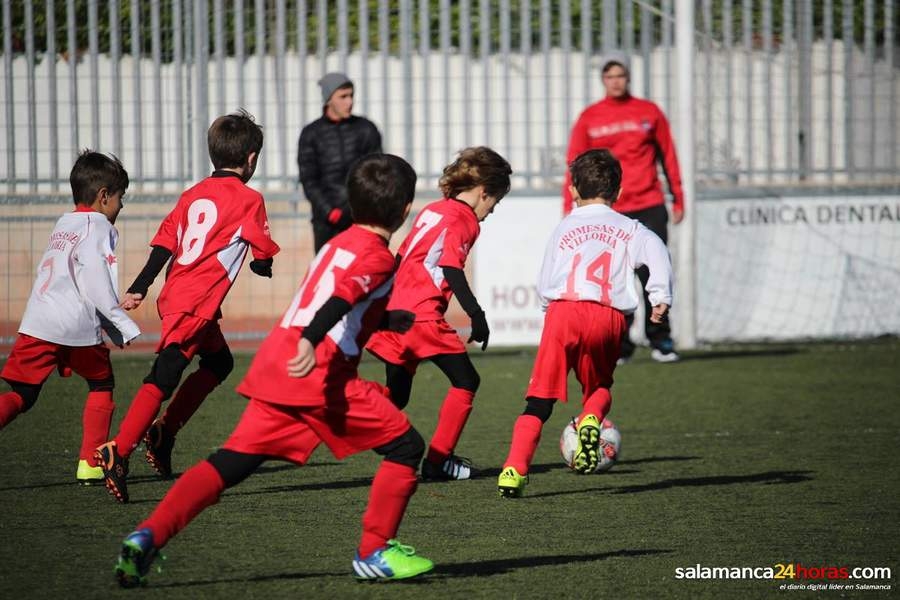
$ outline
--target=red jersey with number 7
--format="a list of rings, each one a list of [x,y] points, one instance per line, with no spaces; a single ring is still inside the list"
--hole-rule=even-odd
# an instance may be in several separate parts
[[[395,285],[388,308],[392,310],[402,309],[416,313],[416,322],[442,319],[453,292],[443,276],[443,267],[464,268],[467,257],[480,232],[480,225],[472,207],[458,200],[446,198],[427,205],[419,214],[398,252],[402,259],[398,268]]]
[[[557,300],[595,302],[617,309],[626,314],[633,313],[639,304],[633,283],[635,269],[643,265],[649,268],[649,279],[646,287],[651,305],[672,304],[672,270],[668,251],[658,236],[636,220],[627,217],[602,204],[591,204],[576,208],[556,227],[547,245],[538,282],[538,292],[544,304]]]
[[[159,316],[177,313],[187,313],[211,320],[218,318],[221,305],[243,264],[248,248],[256,259],[267,259],[277,254],[280,248],[270,237],[268,222],[263,198],[261,194],[245,185],[237,175],[228,171],[217,171],[183,193],[174,208],[164,219],[151,243],[152,246],[162,246],[173,253],[165,281],[157,302]]]
[[[355,225],[336,236],[320,249],[282,319],[262,343],[237,391],[247,397],[276,404],[297,405],[322,405],[330,396],[343,399],[343,386],[356,378],[362,348],[381,321],[393,281],[394,258],[384,237]],[[329,332],[316,348],[316,367],[304,378],[288,377],[287,362],[297,354],[297,347],[302,332],[325,302],[332,297],[339,297],[352,305],[352,309]]]

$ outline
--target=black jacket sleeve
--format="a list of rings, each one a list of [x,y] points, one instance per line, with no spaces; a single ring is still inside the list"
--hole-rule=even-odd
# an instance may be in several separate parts
[[[149,288],[152,284],[157,276],[172,256],[172,252],[161,246],[153,246],[149,257],[144,267],[127,291],[129,293],[138,293],[145,297]]]

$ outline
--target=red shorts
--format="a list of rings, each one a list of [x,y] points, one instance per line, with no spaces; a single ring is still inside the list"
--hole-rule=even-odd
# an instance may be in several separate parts
[[[429,358],[440,355],[466,353],[466,348],[456,331],[443,319],[430,321],[415,322],[410,330],[402,334],[390,331],[379,331],[372,335],[366,347],[370,352],[385,362],[403,366],[410,374],[414,374],[419,363]]]
[[[223,447],[236,452],[263,455],[285,459],[298,464],[304,464],[317,446],[323,441],[338,459],[386,444],[407,432],[412,427],[406,416],[390,402],[388,390],[379,384],[357,378],[348,382],[339,397],[329,397],[324,405],[302,406],[275,404],[252,398],[235,429]]]
[[[187,313],[174,313],[162,317],[161,336],[156,350],[157,354],[167,346],[173,344],[179,344],[182,352],[189,360],[197,354],[215,353],[227,344],[217,320],[212,321]]]
[[[613,308],[593,302],[554,301],[550,304],[546,312],[542,334],[526,396],[558,399],[567,402],[567,382],[568,372],[573,369],[582,387],[584,400],[600,387],[609,388],[613,383],[613,372],[620,354],[621,341],[626,327],[624,314]]]
[[[113,376],[109,349],[102,343],[93,346],[75,347],[62,345],[42,340],[23,334],[19,334],[0,375],[5,380],[35,385],[43,383],[54,369],[68,367],[83,378],[91,380],[104,380]]]

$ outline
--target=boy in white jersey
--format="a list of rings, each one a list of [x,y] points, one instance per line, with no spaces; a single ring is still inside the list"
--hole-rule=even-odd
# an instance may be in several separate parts
[[[632,284],[635,269],[645,264],[651,272],[646,287],[652,307],[651,320],[661,323],[672,301],[672,269],[667,249],[659,237],[637,221],[616,212],[610,208],[619,195],[622,173],[620,164],[607,149],[592,149],[578,156],[570,165],[572,184],[570,189],[577,206],[555,229],[547,245],[538,283],[538,291],[546,310],[544,328],[526,396],[526,407],[515,423],[510,451],[498,479],[498,489],[502,497],[520,497],[527,481],[527,473],[540,438],[542,426],[549,418],[556,400],[567,401],[567,375],[573,368],[583,391],[583,409],[577,420],[579,442],[573,463],[576,472],[592,473],[598,462],[600,424],[611,407],[610,389],[625,327],[625,315],[634,312],[640,302]]]
[[[37,275],[12,351],[0,375],[13,389],[0,396],[0,429],[34,405],[43,384],[55,368],[63,375],[73,371],[86,380],[89,390],[83,414],[83,434],[76,479],[85,485],[103,482],[103,472],[93,458],[94,449],[107,438],[114,407],[112,396],[114,381],[109,352],[101,337],[101,327],[118,347],[122,347],[140,334],[138,327],[119,306],[115,249],[118,234],[113,225],[123,205],[122,198],[129,183],[128,174],[117,158],[86,150],[75,161],[70,177],[75,209],[59,218],[50,236],[48,246],[38,265]]]

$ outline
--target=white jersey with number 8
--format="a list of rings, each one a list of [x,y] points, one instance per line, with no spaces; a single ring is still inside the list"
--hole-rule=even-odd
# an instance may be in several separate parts
[[[655,306],[661,303],[672,305],[672,268],[668,251],[659,237],[637,221],[620,214],[603,204],[591,204],[576,208],[556,227],[547,245],[538,282],[538,292],[544,304],[557,300],[598,302],[629,314],[636,310],[639,300],[633,284],[634,270],[645,264],[650,272],[647,288],[651,305]]]

